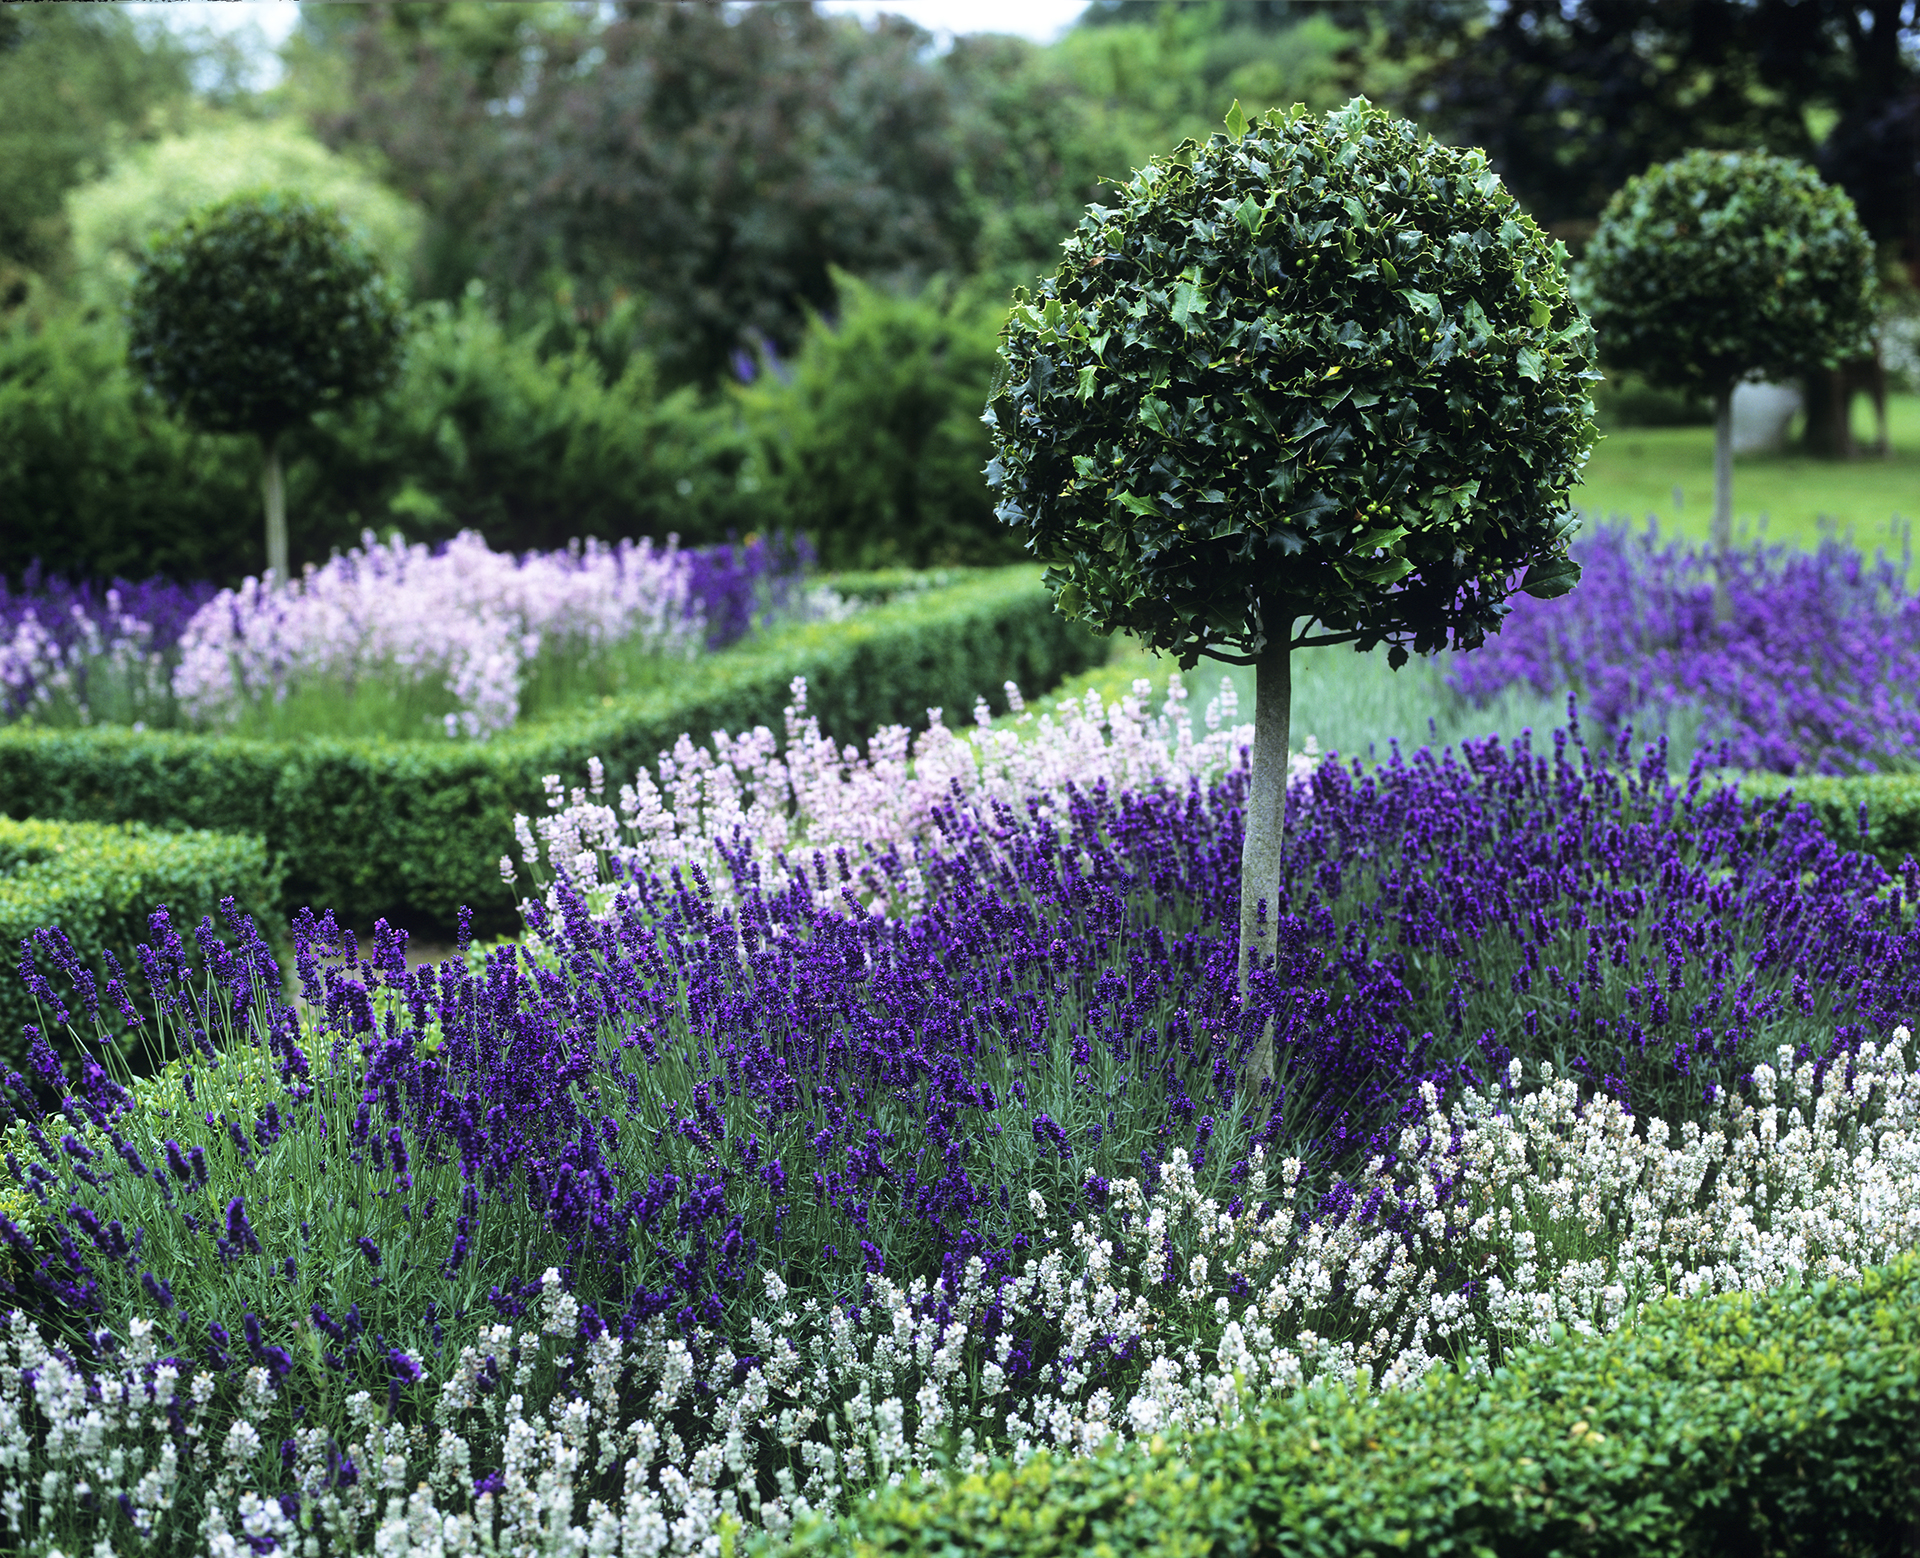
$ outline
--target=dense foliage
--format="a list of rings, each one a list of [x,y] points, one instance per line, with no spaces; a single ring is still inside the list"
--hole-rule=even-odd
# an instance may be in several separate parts
[[[1695,151],[1630,179],[1610,200],[1579,268],[1577,286],[1608,361],[1636,369],[1656,384],[1719,396],[1744,376],[1787,380],[1807,366],[1833,365],[1866,349],[1871,326],[1875,255],[1847,197],[1801,163],[1761,154]]]
[[[593,325],[576,322],[564,289],[515,328],[501,322],[497,298],[476,284],[455,303],[427,302],[411,310],[406,353],[391,388],[286,435],[288,527],[295,567],[353,545],[368,526],[430,543],[478,529],[496,550],[558,549],[573,537],[675,536],[692,546],[783,528],[805,530],[835,566],[880,559],[916,564],[1005,561],[1018,546],[996,519],[981,471],[991,451],[978,418],[992,379],[994,340],[1005,311],[972,287],[935,286],[905,295],[846,278],[832,314],[816,317],[790,358],[770,349],[738,359],[754,382],[718,392],[665,388],[652,356],[630,347],[631,308]],[[0,331],[0,509],[35,516],[32,524],[0,528],[0,572],[17,580],[37,559],[48,572],[106,577],[155,571],[231,585],[264,565],[253,508],[256,455],[240,438],[194,432],[162,414],[125,367],[123,334],[113,320],[28,310]]]
[[[338,215],[291,192],[235,196],[195,213],[152,244],[137,274],[129,302],[129,357],[138,373],[169,408],[208,432],[246,433],[268,442],[322,410],[349,404],[384,387],[397,365],[404,338],[404,317],[374,256],[353,236]]]
[[[1179,1447],[1158,1441],[1075,1461],[1043,1458],[933,1491],[914,1484],[886,1495],[845,1548],[865,1558],[887,1554],[1068,1556],[1090,1551],[1153,1555],[1229,1551],[1307,1551],[1333,1558],[1386,1551],[1819,1552],[1860,1555],[1896,1550],[1920,1513],[1902,1448],[1920,1428],[1920,1258],[1908,1254],[1857,1281],[1658,1305],[1620,1336],[1561,1342],[1520,1358],[1488,1379],[1448,1373],[1416,1393],[1367,1396],[1335,1389],[1308,1393]],[[835,1533],[816,1526],[802,1551],[835,1551]]]
[[[66,202],[76,292],[88,303],[115,314],[122,310],[150,239],[212,204],[264,188],[293,189],[312,202],[336,211],[375,254],[383,271],[405,288],[420,235],[420,214],[366,168],[324,147],[290,118],[218,121],[132,148],[116,160],[110,172],[71,191]]]
[[[1732,615],[1719,621],[1713,608],[1717,561],[1692,545],[1611,524],[1578,539],[1571,550],[1582,571],[1582,587],[1564,600],[1520,603],[1496,641],[1447,668],[1451,687],[1483,704],[1518,682],[1546,695],[1573,688],[1584,716],[1612,741],[1632,727],[1691,725],[1692,738],[1735,768],[1783,774],[1911,772],[1920,766],[1920,602],[1909,588],[1906,564],[1881,556],[1873,560],[1831,538],[1814,553],[1756,543],[1726,560]]]
[[[1139,172],[1113,207],[1091,207],[1055,276],[1018,304],[1004,336],[1005,376],[991,407],[998,453],[989,471],[1003,520],[1023,529],[1069,616],[1179,654],[1184,665],[1222,645],[1258,647],[1302,618],[1361,645],[1474,646],[1497,627],[1509,591],[1562,594],[1578,576],[1566,557],[1567,495],[1591,444],[1591,331],[1568,295],[1559,252],[1519,209],[1478,154],[1440,146],[1360,101],[1322,119],[1278,112]]]
[[[353,544],[368,526],[431,542],[479,528],[499,550],[554,549],[576,536],[678,535],[691,545],[759,529],[765,503],[741,482],[749,444],[731,408],[689,389],[666,394],[645,354],[626,353],[610,369],[596,332],[564,328],[552,317],[508,330],[478,287],[455,304],[420,304],[410,316],[407,350],[390,390],[291,431],[286,438],[289,542],[296,567]],[[0,527],[0,571],[17,579],[37,560],[50,572],[93,577],[154,572],[230,585],[264,567],[257,515],[257,452],[244,437],[195,432],[166,415],[127,368],[125,332],[114,319],[26,309],[0,332],[0,510],[33,517],[29,524]]]
[[[1004,302],[973,289],[933,284],[916,296],[895,296],[840,274],[835,319],[812,318],[791,361],[741,362],[754,379],[740,399],[754,453],[748,473],[764,520],[809,534],[828,567],[848,568],[1011,561],[1019,556],[1018,544],[997,521],[982,473],[992,449],[979,415],[994,373],[996,337],[1005,317]]]
[[[602,306],[624,287],[644,293],[651,341],[674,380],[715,378],[732,352],[763,336],[791,350],[809,308],[831,305],[831,265],[867,275],[925,275],[954,266],[956,240],[975,208],[958,187],[962,158],[945,71],[919,56],[925,34],[892,18],[870,30],[797,4],[758,5],[733,15],[708,5],[633,7],[592,28],[573,16],[502,11],[446,23],[426,12],[367,19],[344,39],[353,68],[353,97],[327,120],[336,140],[377,147],[399,185],[425,206],[432,222],[427,263],[455,286],[476,272],[507,288],[527,288],[555,266],[589,280]],[[1086,198],[1068,174],[1070,202]]]
[[[180,580],[235,578],[264,565],[257,505],[258,451],[241,438],[204,434],[184,426],[142,389],[126,363],[125,332],[116,322],[62,309],[45,314],[29,307],[0,327],[0,513],[23,522],[0,525],[0,572],[18,582],[37,561],[48,573],[95,578],[160,574]],[[296,501],[292,528],[302,555],[322,554],[333,535],[315,536]]]
[[[189,98],[195,51],[182,39],[115,9],[19,8],[0,12],[0,98],[7,106],[6,122],[0,126],[0,307],[11,307],[24,271],[59,271],[66,237],[61,206],[70,187],[106,172],[123,140],[147,134]]]

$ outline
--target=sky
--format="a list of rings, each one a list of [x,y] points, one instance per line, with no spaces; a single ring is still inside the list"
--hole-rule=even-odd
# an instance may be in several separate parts
[[[1045,43],[1058,38],[1084,9],[1086,0],[883,0],[817,0],[822,11],[870,18],[883,11],[904,15],[934,34],[939,43],[948,43],[957,34],[976,32],[1007,32]],[[284,41],[298,21],[298,4],[293,0],[130,0],[125,9],[155,15],[183,30],[205,27],[228,33],[256,29],[263,45],[253,87],[263,89],[276,84],[280,71],[271,51]]]

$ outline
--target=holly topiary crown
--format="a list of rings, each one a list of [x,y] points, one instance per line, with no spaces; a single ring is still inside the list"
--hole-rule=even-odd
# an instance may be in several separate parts
[[[1592,443],[1593,333],[1568,294],[1564,252],[1525,215],[1478,151],[1441,146],[1360,99],[1320,119],[1294,107],[1230,129],[1138,171],[1113,207],[1090,206],[1055,273],[1017,301],[1003,335],[1004,370],[988,412],[998,451],[988,470],[1002,520],[1025,528],[1063,611],[1101,631],[1127,630],[1190,666],[1199,655],[1258,649],[1285,624],[1304,623],[1296,642],[1393,643],[1394,656],[1481,643],[1517,582],[1534,595],[1563,594],[1579,576],[1566,554],[1568,498]]]

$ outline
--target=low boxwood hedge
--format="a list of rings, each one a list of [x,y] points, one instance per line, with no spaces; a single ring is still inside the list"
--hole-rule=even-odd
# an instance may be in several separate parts
[[[1857,1281],[1653,1305],[1635,1325],[1605,1338],[1569,1339],[1522,1354],[1490,1376],[1445,1371],[1414,1390],[1357,1396],[1337,1388],[1313,1388],[1179,1449],[1160,1441],[1070,1461],[1038,1456],[1021,1467],[968,1476],[926,1496],[911,1482],[863,1507],[844,1525],[816,1524],[801,1534],[801,1550],[879,1555],[1159,1558],[1190,1555],[1567,1554],[1881,1554],[1916,1551],[1920,1511],[1920,1257],[1910,1255]]]
[[[1035,692],[1104,659],[1108,644],[1056,615],[1034,567],[983,570],[948,585],[875,606],[843,622],[796,625],[689,665],[670,687],[522,726],[488,743],[315,738],[293,743],[103,726],[78,730],[0,728],[0,804],[10,816],[113,821],[258,834],[288,866],[286,907],[330,908],[362,927],[381,915],[421,935],[449,927],[466,904],[480,932],[513,929],[518,922],[497,865],[511,844],[511,818],[543,806],[542,775],[582,776],[589,757],[600,755],[616,783],[656,758],[682,734],[779,725],[796,674],[809,679],[809,708],[836,739],[856,742],[889,722],[923,725],[930,705],[969,716],[977,694],[996,702],[1007,679]]]
[[[1844,846],[1870,849],[1891,870],[1898,870],[1908,855],[1920,861],[1920,775],[1904,774],[1840,777],[1788,777],[1765,774],[1746,774],[1737,780],[1742,794],[1753,799],[1771,801],[1790,790],[1796,802],[1809,806],[1829,836]]]
[[[271,924],[280,904],[282,870],[261,837],[202,831],[164,832],[141,825],[0,820],[0,946],[7,959],[0,971],[0,1065],[24,1068],[23,1024],[35,1021],[33,1002],[17,970],[20,943],[38,929],[57,926],[94,971],[104,996],[107,969],[99,953],[110,948],[127,974],[135,997],[144,994],[133,949],[150,938],[149,915],[162,904],[183,936],[208,915],[220,923],[219,902],[230,895],[262,924]],[[66,981],[53,981],[64,994]]]

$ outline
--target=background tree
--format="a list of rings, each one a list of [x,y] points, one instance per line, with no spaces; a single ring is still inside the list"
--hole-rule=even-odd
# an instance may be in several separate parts
[[[388,276],[406,278],[411,272],[421,231],[421,213],[367,169],[325,147],[291,119],[259,121],[227,119],[134,147],[105,175],[70,192],[65,205],[72,243],[73,290],[82,301],[115,312],[121,310],[152,233],[175,226],[195,212],[237,194],[267,187],[300,191],[302,197],[337,211],[365,240]]]
[[[1004,295],[940,282],[913,296],[896,296],[842,274],[835,320],[814,317],[795,356],[784,363],[767,360],[738,397],[756,452],[750,468],[763,526],[802,530],[812,538],[823,565],[834,568],[995,563],[1019,560],[1018,542],[993,517],[992,500],[979,474],[993,451],[979,412],[996,363],[996,340],[1006,316]]]
[[[0,7],[0,215],[0,271],[51,273],[60,268],[65,245],[62,203],[70,188],[105,171],[119,151],[160,127],[188,98],[193,59],[189,48],[161,27],[143,24],[113,6],[10,6]]]
[[[559,272],[577,280],[584,304],[605,303],[623,289],[646,298],[645,339],[672,380],[720,378],[733,351],[765,337],[787,352],[803,331],[808,310],[832,307],[831,268],[900,281],[956,268],[955,235],[972,208],[957,186],[952,97],[939,67],[923,57],[928,35],[893,17],[870,29],[793,4],[762,4],[731,13],[715,3],[625,7],[603,26],[585,27],[572,9],[517,15],[508,36],[448,35],[433,8],[383,8],[347,35],[354,67],[351,103],[324,123],[331,140],[377,148],[397,182],[431,214],[430,255],[454,262],[443,283],[452,291],[475,272],[510,295]]]
[[[129,311],[129,360],[162,402],[206,432],[248,432],[262,445],[267,564],[281,582],[289,576],[280,438],[320,410],[341,406],[382,388],[397,368],[405,319],[373,255],[355,239],[335,213],[292,194],[271,192],[232,198],[192,217],[156,242],[134,281]]]
[[[1920,286],[1920,3],[1915,0],[1513,0],[1494,9],[1478,0],[1391,0],[1385,8],[1396,49],[1412,69],[1400,102],[1436,133],[1487,148],[1495,166],[1535,216],[1580,251],[1605,203],[1627,178],[1693,149],[1762,150],[1813,162],[1826,180],[1849,193],[1872,240]],[[1805,449],[1834,459],[1847,453],[1848,397],[1840,374],[1812,360],[1790,371],[1806,388]]]
[[[1715,153],[1701,149],[1630,179],[1607,206],[1580,268],[1578,284],[1608,362],[1640,370],[1652,383],[1711,395],[1715,411],[1715,500],[1710,543],[1722,557],[1731,549],[1733,388],[1744,377],[1788,377],[1806,365],[1830,365],[1865,349],[1872,321],[1874,254],[1845,193],[1829,187],[1805,164],[1765,154]],[[1730,609],[1724,574],[1716,586],[1716,609],[1723,621]]]
[[[1003,521],[1024,528],[1062,611],[1102,632],[1129,631],[1189,667],[1202,655],[1256,666],[1257,710],[1243,860],[1240,985],[1273,953],[1279,911],[1292,648],[1316,643],[1391,644],[1390,658],[1477,645],[1498,626],[1515,586],[1548,598],[1576,583],[1567,495],[1592,444],[1592,331],[1568,294],[1561,246],[1549,242],[1475,152],[1443,147],[1359,99],[1325,118],[1274,111],[1247,128],[1236,105],[1226,134],[1141,169],[1111,208],[1091,207],[1054,275],[1017,303],[1003,338],[1004,378],[989,410],[998,450],[989,470]],[[1249,1056],[1250,1075],[1271,1075],[1270,1036]]]

